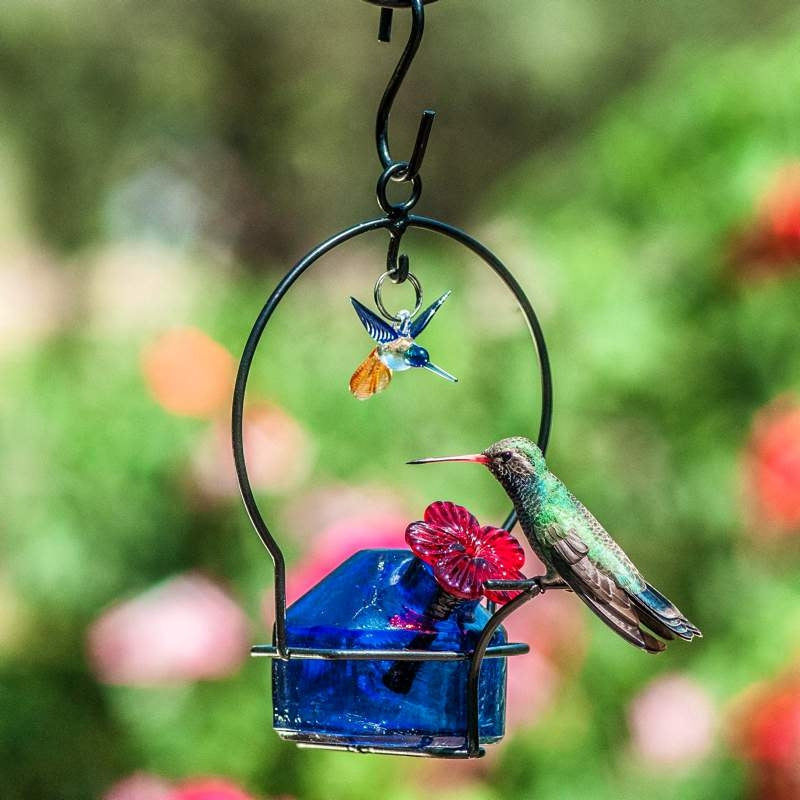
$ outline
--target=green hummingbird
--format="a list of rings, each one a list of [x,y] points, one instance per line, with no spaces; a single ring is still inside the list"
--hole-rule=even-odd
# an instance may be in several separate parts
[[[480,454],[415,460],[409,464],[455,461],[483,463],[501,484],[513,502],[521,527],[536,554],[546,566],[547,574],[538,579],[540,588],[568,588],[578,595],[601,620],[625,640],[648,652],[662,652],[667,645],[651,634],[670,640],[679,637],[688,641],[702,633],[672,603],[644,579],[630,559],[589,511],[548,468],[541,450],[535,443],[524,437],[510,437],[495,443]]]

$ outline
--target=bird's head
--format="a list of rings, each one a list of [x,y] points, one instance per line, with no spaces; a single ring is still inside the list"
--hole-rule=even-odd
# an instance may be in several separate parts
[[[423,347],[415,343],[413,343],[405,352],[404,357],[408,364],[413,367],[424,367],[429,364],[430,360],[428,351]]]
[[[524,437],[510,437],[497,442],[479,454],[421,459],[409,462],[410,464],[448,462],[448,461],[478,463],[485,465],[499,482],[509,491],[520,490],[534,480],[542,476],[547,470],[545,459],[539,447],[532,441]]]
[[[451,382],[457,382],[457,378],[431,362],[428,351],[423,347],[414,343],[407,348],[403,354],[404,359],[409,366],[424,368],[433,373]]]

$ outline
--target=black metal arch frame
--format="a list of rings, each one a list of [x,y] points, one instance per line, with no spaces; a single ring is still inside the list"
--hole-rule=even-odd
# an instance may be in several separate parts
[[[246,343],[239,366],[233,396],[232,421],[232,442],[236,472],[244,503],[251,521],[274,564],[275,621],[272,646],[260,645],[252,649],[253,655],[289,660],[293,658],[335,660],[470,660],[466,692],[467,722],[463,748],[451,748],[429,751],[371,748],[342,748],[370,752],[452,758],[475,758],[484,754],[480,744],[478,691],[481,665],[485,657],[505,657],[529,652],[526,644],[490,645],[493,635],[504,620],[542,590],[537,579],[493,582],[487,588],[521,590],[516,598],[492,614],[480,636],[472,653],[422,650],[363,651],[316,648],[289,648],[287,640],[286,611],[286,570],[284,556],[260,512],[248,475],[243,442],[243,419],[246,388],[253,360],[265,329],[278,305],[300,276],[335,248],[369,232],[386,230],[390,237],[387,263],[396,283],[404,282],[408,273],[408,258],[398,255],[400,239],[409,227],[436,233],[469,249],[494,271],[514,296],[524,316],[537,353],[541,379],[541,414],[537,439],[539,446],[544,453],[548,444],[552,414],[552,382],[548,354],[541,326],[531,303],[512,274],[497,256],[481,243],[460,229],[441,221],[409,213],[421,192],[421,180],[418,176],[434,112],[425,112],[413,154],[408,162],[394,161],[389,156],[387,126],[391,105],[419,45],[423,28],[423,3],[434,0],[366,0],[381,7],[381,39],[388,41],[392,9],[410,5],[413,15],[411,37],[384,95],[378,114],[377,137],[379,157],[385,169],[378,183],[378,199],[385,216],[360,223],[341,231],[312,249],[286,273],[267,300],[255,322]],[[413,188],[411,199],[403,203],[391,204],[385,196],[388,180],[409,181]],[[513,508],[502,526],[510,530],[517,522]]]

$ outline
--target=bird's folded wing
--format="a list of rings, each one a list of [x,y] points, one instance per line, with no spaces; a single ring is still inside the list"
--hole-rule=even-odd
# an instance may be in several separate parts
[[[700,630],[687,619],[676,606],[653,587],[647,583],[621,548],[608,534],[600,523],[574,495],[570,495],[584,522],[595,536],[605,541],[609,547],[613,549],[615,557],[624,564],[628,572],[627,593],[637,612],[641,623],[662,638],[672,640],[678,636],[689,641],[695,636],[702,636]]]
[[[575,530],[565,531],[561,530],[561,536],[551,536],[553,562],[559,574],[570,587],[589,607],[598,617],[622,637],[634,645],[650,652],[658,652],[664,649],[664,644],[640,628],[641,620],[626,591],[618,586],[616,582],[589,559],[589,547]]]

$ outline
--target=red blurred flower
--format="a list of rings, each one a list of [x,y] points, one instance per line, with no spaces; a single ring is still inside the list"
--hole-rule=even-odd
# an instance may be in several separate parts
[[[253,800],[253,798],[239,787],[229,781],[216,778],[199,779],[192,780],[182,784],[174,789],[165,800]]]
[[[732,718],[733,743],[736,748],[751,765],[756,786],[756,796],[762,800],[796,800],[800,795],[800,676],[796,672],[785,676],[770,684],[754,684],[738,699]]]
[[[465,508],[448,501],[436,501],[426,508],[423,521],[411,523],[406,530],[405,538],[415,555],[432,566],[435,578],[447,593],[465,599],[476,599],[482,596],[499,603],[506,603],[519,593],[488,591],[484,589],[485,582],[493,580],[517,580],[525,577],[519,570],[525,559],[525,553],[519,543],[508,531],[490,526],[480,526],[476,518]]]
[[[187,327],[172,330],[164,334],[145,349],[142,356],[142,368],[147,385],[154,399],[166,410],[176,415],[200,417],[211,417],[228,407],[233,387],[235,372],[235,362],[230,352],[197,328]]]
[[[249,638],[247,618],[237,604],[215,583],[200,574],[186,574],[171,579],[130,600],[120,603],[106,611],[92,624],[88,632],[89,659],[99,681],[111,684],[147,686],[184,683],[225,677],[235,672],[247,656]]]
[[[747,493],[753,504],[752,523],[757,533],[784,533],[800,528],[800,403],[793,399],[786,397],[777,400],[758,414],[755,422],[746,460]]]
[[[708,692],[702,685],[683,675],[672,674],[661,676],[650,683],[633,700],[627,713],[633,749],[641,761],[651,766],[668,768],[672,771],[694,765],[710,753],[714,743],[716,727],[716,708]]]
[[[759,686],[752,688],[741,705],[741,714],[738,740],[744,756],[752,762],[780,767],[800,765],[800,679],[781,681],[774,686]]]
[[[793,163],[783,167],[774,178],[772,184],[759,202],[759,208],[756,219],[735,243],[733,259],[738,272],[752,277],[785,271],[787,266],[800,264],[800,163]]]

